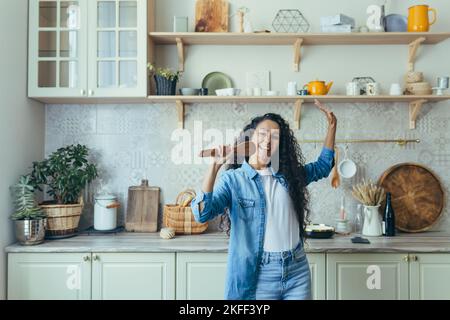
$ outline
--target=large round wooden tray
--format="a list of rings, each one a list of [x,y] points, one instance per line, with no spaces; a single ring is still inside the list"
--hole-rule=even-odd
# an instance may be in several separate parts
[[[443,211],[445,198],[443,189],[439,180],[433,172],[421,165],[412,163],[403,163],[390,168],[379,178],[379,185],[392,194],[392,203],[396,220],[396,228],[405,232],[422,232],[431,228],[439,219]],[[385,208],[383,204],[381,208]]]

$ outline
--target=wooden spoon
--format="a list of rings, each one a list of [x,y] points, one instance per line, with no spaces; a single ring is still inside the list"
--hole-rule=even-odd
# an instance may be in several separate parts
[[[340,183],[340,178],[337,169],[339,159],[338,150],[339,149],[335,148],[335,164],[332,170],[331,185],[332,187],[336,189],[339,187]]]
[[[243,156],[250,156],[254,153],[256,152],[256,147],[254,143],[249,141],[248,141],[240,143],[236,146],[232,147],[230,147],[230,151],[226,153],[230,153],[233,152],[238,155]],[[205,149],[200,152],[199,157],[215,157],[216,155],[216,149]]]

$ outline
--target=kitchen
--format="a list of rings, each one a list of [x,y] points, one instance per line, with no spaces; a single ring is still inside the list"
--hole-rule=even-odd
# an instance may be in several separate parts
[[[229,239],[219,217],[206,224],[196,223],[189,204],[201,187],[210,159],[198,157],[199,151],[223,144],[231,144],[250,119],[269,112],[280,114],[291,126],[307,162],[317,161],[328,126],[326,117],[313,105],[316,98],[337,116],[335,166],[329,177],[309,186],[311,222],[325,226],[311,226],[309,233],[332,233],[329,239],[307,239],[305,247],[311,271],[312,298],[317,300],[378,299],[405,300],[450,299],[449,287],[442,285],[450,281],[450,223],[448,204],[450,156],[448,75],[450,71],[447,54],[450,44],[450,5],[445,1],[322,0],[313,2],[293,0],[271,1],[220,1],[220,8],[213,11],[220,21],[216,24],[204,20],[215,1],[177,0],[34,1],[10,0],[1,2],[2,37],[12,49],[2,52],[1,96],[5,98],[0,129],[2,133],[0,243],[0,299],[20,300],[63,299],[101,300],[105,299],[198,300],[223,299]],[[391,193],[397,228],[395,238],[380,235],[385,204],[384,192],[372,205],[355,195],[355,189],[368,187],[369,180]],[[37,227],[46,237],[41,244],[21,245],[26,218],[11,219],[17,199],[28,200],[34,214],[45,212],[46,222]],[[67,220],[53,216],[54,205],[40,203],[53,195],[34,190],[32,198],[26,186],[35,184],[53,191],[69,204]],[[62,193],[52,179],[73,173],[80,181],[61,181],[70,188]],[[61,162],[64,156],[83,160],[75,174]],[[357,235],[369,240],[369,244],[350,242]],[[382,280],[368,283],[379,272]],[[18,179],[31,173],[31,181]]]

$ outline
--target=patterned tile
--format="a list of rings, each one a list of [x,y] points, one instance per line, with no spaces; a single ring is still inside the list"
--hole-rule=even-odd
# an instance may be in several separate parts
[[[86,208],[81,222],[85,225],[92,225],[92,198],[96,192],[105,186],[118,195],[123,205],[119,212],[119,221],[125,220],[128,186],[140,184],[142,178],[148,178],[151,185],[161,187],[161,203],[174,203],[178,193],[187,188],[200,188],[207,165],[202,161],[191,164],[174,164],[171,153],[180,141],[172,140],[172,134],[177,127],[176,109],[173,104],[143,105],[46,105],[46,155],[65,144],[80,143],[88,145],[92,151],[92,157],[98,164],[101,179],[92,184],[88,191]],[[392,104],[328,104],[339,120],[338,139],[420,139],[422,143],[403,146],[392,144],[349,144],[348,155],[358,166],[357,176],[349,180],[343,180],[338,191],[331,188],[329,179],[309,185],[310,197],[311,221],[334,225],[338,216],[341,196],[345,194],[349,217],[353,217],[357,205],[350,195],[352,184],[366,177],[376,181],[381,174],[392,165],[403,162],[418,162],[430,167],[440,178],[448,196],[450,181],[450,120],[447,103],[425,105],[419,117],[416,130],[408,130],[408,106],[402,103]],[[232,133],[231,139],[255,116],[270,112],[278,113],[292,123],[293,103],[268,104],[232,104],[202,104],[188,105],[186,109],[186,133],[195,134],[195,139],[187,139],[189,154],[188,160],[193,161],[198,148],[206,147],[214,134],[219,134],[227,143],[226,133],[228,129]],[[302,115],[301,130],[294,133],[298,139],[323,139],[327,129],[327,121],[312,104],[305,104]],[[322,143],[300,145],[307,162],[314,161],[321,152]],[[443,216],[435,230],[444,230],[450,227],[449,209],[445,208]],[[213,231],[218,229],[218,219],[209,224]]]

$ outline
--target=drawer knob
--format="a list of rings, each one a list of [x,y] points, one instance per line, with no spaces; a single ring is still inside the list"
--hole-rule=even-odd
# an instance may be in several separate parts
[[[93,260],[95,261],[99,261],[100,259],[100,257],[98,255],[94,254],[93,255]]]
[[[90,257],[88,256],[84,256],[83,258],[84,262],[85,260],[86,262],[90,260]]]

